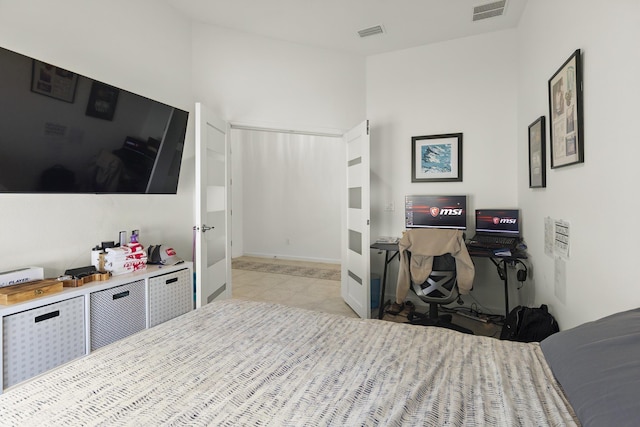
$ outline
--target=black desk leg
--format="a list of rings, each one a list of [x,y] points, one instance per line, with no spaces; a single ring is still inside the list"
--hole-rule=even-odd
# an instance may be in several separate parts
[[[503,266],[504,277],[504,281],[505,303],[505,319],[507,318],[506,317],[509,313],[509,298],[508,279],[507,260],[503,260],[502,262]]]
[[[505,304],[505,319],[509,312],[509,299],[508,278],[507,263],[507,259],[501,259],[497,261],[493,258],[489,258],[496,267],[498,271],[498,273],[504,284]]]
[[[385,302],[384,300],[386,288],[386,283],[388,264],[391,261],[388,258],[389,251],[385,251],[385,259],[383,273],[381,288],[379,303],[379,308],[378,319],[382,320],[384,313]]]
[[[384,313],[384,309],[386,305],[384,300],[386,289],[386,283],[388,268],[389,263],[397,256],[399,257],[399,251],[385,250],[385,260],[382,280],[380,296],[379,308],[378,319],[382,320]],[[389,254],[391,251],[393,255],[389,256]]]

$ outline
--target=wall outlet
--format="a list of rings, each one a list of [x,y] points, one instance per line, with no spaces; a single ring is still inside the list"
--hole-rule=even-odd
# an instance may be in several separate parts
[[[384,211],[389,212],[393,212],[395,211],[395,207],[393,202],[388,202],[390,203],[386,203],[384,207]]]

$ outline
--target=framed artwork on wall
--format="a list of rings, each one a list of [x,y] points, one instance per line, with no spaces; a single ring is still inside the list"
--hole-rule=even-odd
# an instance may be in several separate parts
[[[529,165],[529,188],[542,188],[546,187],[546,164],[545,141],[545,116],[541,116],[532,123],[528,128]]]
[[[550,128],[550,152],[551,168],[556,168],[584,162],[583,108],[583,90],[581,56],[579,48],[565,62],[548,81],[548,85]]]
[[[75,94],[78,80],[78,75],[61,68],[34,59],[32,63],[32,72],[31,91],[67,102],[74,103]]]
[[[412,137],[412,182],[431,182],[462,181],[462,133],[452,133],[450,134],[444,134]]]

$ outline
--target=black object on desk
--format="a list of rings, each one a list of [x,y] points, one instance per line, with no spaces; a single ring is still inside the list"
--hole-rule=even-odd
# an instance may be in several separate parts
[[[527,258],[526,251],[512,251],[510,256],[499,256],[495,254],[493,249],[481,248],[474,246],[467,246],[469,254],[472,258],[487,258],[496,266],[498,274],[504,285],[505,307],[505,318],[509,313],[509,283],[507,269],[508,264]],[[381,286],[380,301],[378,319],[382,319],[384,314],[384,308],[387,305],[384,300],[388,267],[389,263],[397,256],[399,257],[399,248],[397,243],[386,243],[376,242],[370,246],[370,248],[385,251],[385,260]]]

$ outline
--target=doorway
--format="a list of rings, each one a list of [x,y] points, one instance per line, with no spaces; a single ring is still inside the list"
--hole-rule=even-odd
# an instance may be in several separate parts
[[[323,135],[236,127],[232,126],[231,132],[232,162],[232,233],[233,237],[232,256],[237,257],[242,255],[300,260],[339,264],[341,259],[341,214],[342,198],[345,186],[344,161],[345,152],[342,136]]]

